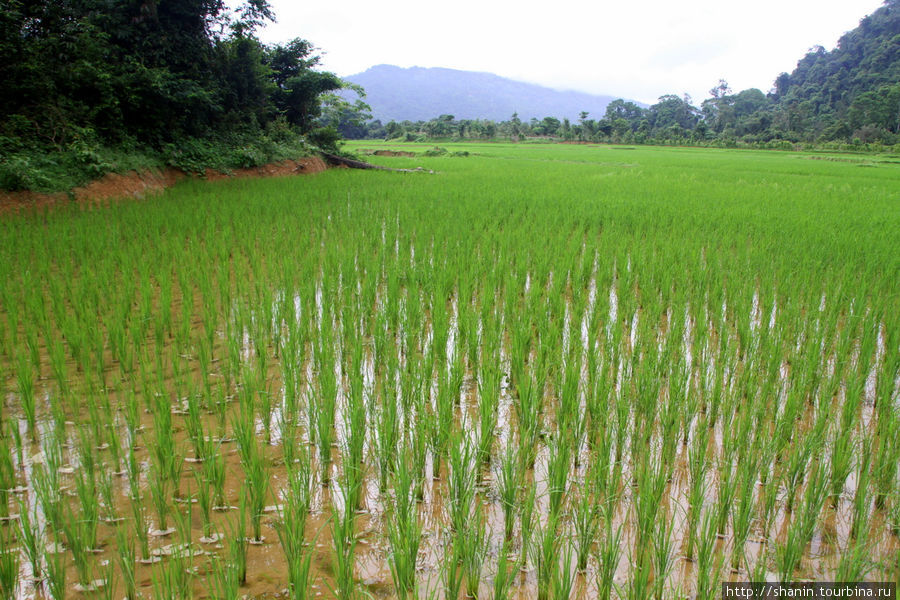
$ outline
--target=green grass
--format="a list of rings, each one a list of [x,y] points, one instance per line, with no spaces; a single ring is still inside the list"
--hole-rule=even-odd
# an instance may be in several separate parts
[[[589,597],[712,595],[729,566],[794,578],[859,574],[880,579],[896,577],[897,471],[897,389],[900,330],[900,165],[884,161],[863,169],[853,162],[813,160],[801,153],[500,143],[447,146],[470,156],[370,157],[385,166],[434,170],[435,174],[334,170],[311,177],[183,183],[150,201],[0,216],[0,384],[4,397],[0,460],[0,515],[9,514],[16,486],[33,486],[46,531],[65,531],[67,554],[42,557],[47,588],[89,579],[113,563],[120,589],[150,581],[161,595],[204,594],[211,585],[222,597],[279,592],[287,586],[299,598],[312,580],[343,598],[364,597],[372,584],[402,598],[437,589],[555,598],[586,584]],[[171,542],[148,534],[175,524],[184,543],[224,532],[222,547],[203,545],[216,557],[178,555],[163,565],[122,565]],[[106,564],[89,550],[119,547],[120,561]],[[119,541],[99,517],[126,517]],[[191,561],[207,566],[206,577],[182,576]],[[834,515],[850,533],[830,534]],[[270,502],[282,506],[278,519],[265,516]],[[260,557],[277,575],[251,568]],[[40,453],[44,463],[19,468]]]

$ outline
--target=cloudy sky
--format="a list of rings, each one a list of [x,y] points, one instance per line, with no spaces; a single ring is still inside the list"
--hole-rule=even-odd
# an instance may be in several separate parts
[[[621,96],[653,104],[663,93],[690,94],[698,104],[722,77],[737,91],[755,86],[767,92],[778,73],[791,70],[808,49],[817,44],[831,50],[842,33],[856,27],[860,19],[880,7],[882,0],[695,0],[689,3],[670,0],[596,0],[589,2],[558,0],[535,10],[525,3],[487,0],[458,0],[453,3],[406,0],[378,3],[349,0],[302,2],[295,0],[269,0],[279,20],[259,33],[265,42],[283,42],[298,36],[309,40],[322,50],[324,68],[345,77],[377,64],[451,68],[489,72],[550,87]]]

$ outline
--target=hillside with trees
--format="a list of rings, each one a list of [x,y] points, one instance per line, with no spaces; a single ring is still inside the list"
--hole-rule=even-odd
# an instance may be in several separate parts
[[[1,0],[0,6],[0,188],[64,188],[122,167],[167,164],[190,170],[247,167],[308,152],[304,144],[331,145],[336,141],[335,131],[320,124],[320,95],[342,88],[342,81],[332,73],[315,70],[318,60],[310,43],[299,38],[282,45],[266,46],[254,35],[258,27],[275,18],[266,0],[249,0],[233,12],[220,0],[174,0],[111,2],[103,0]]]
[[[667,143],[781,148],[801,144],[848,148],[879,148],[900,143],[900,0],[887,0],[877,11],[861,20],[859,26],[843,35],[831,52],[818,45],[799,61],[794,72],[779,74],[768,94],[756,88],[735,92],[722,79],[697,106],[689,96],[665,95],[649,108],[621,99],[613,101],[600,112],[583,107],[577,121],[566,117],[559,111],[547,111],[546,115],[523,120],[518,113],[503,120],[479,119],[457,119],[451,114],[433,114],[431,120],[373,121],[361,129],[341,128],[344,134],[353,137],[416,139],[453,138],[481,139],[538,137],[578,141],[641,143]],[[378,113],[377,103],[370,98],[374,113]]]

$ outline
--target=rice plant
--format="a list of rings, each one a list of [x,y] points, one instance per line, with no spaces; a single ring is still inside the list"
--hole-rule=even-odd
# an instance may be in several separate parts
[[[482,572],[488,549],[489,535],[481,512],[476,512],[475,517],[467,522],[464,529],[457,530],[456,534],[458,538],[459,550],[464,573],[465,592],[468,597],[478,598]]]
[[[387,518],[388,540],[390,549],[389,562],[396,592],[399,598],[416,598],[416,565],[422,532],[418,517],[417,505],[411,496],[414,488],[412,479],[416,475],[410,471],[408,451],[398,461],[394,483],[394,499],[388,510]],[[464,553],[464,562],[468,555]]]
[[[39,519],[36,506],[31,509],[28,508],[23,500],[19,499],[18,503],[19,509],[19,538],[24,556],[29,562],[32,580],[41,581],[43,573],[43,550],[44,532]]]
[[[44,557],[44,561],[46,568],[46,577],[45,581],[51,597],[55,600],[63,600],[66,596],[67,592],[66,581],[66,561],[63,553],[45,549]],[[56,540],[56,544],[59,545],[59,540]]]
[[[20,551],[12,545],[14,541],[11,531],[0,533],[0,597],[11,599],[17,597],[17,591],[19,584],[19,571]]]
[[[138,584],[135,566],[137,561],[133,538],[126,533],[124,524],[116,527],[116,548],[117,550],[116,559],[123,582],[124,593],[127,600],[136,600],[138,596],[137,588]],[[111,584],[109,587],[114,588]]]
[[[334,507],[331,518],[333,547],[334,586],[332,591],[337,599],[344,600],[350,600],[355,597],[357,585],[354,575],[354,559],[357,541],[355,530],[355,519],[353,510],[346,506],[341,510]]]

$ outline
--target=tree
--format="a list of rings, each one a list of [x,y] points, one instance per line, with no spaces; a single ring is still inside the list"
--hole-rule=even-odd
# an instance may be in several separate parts
[[[659,102],[648,109],[648,114],[652,129],[656,132],[663,132],[666,136],[671,137],[675,131],[692,130],[698,121],[698,111],[686,99],[673,95],[666,95],[659,98]],[[682,132],[675,137],[683,137]]]
[[[128,141],[159,147],[178,139],[258,130],[279,116],[306,132],[319,112],[319,94],[340,88],[340,80],[332,74],[312,70],[318,61],[309,42],[299,39],[282,46],[266,47],[254,35],[256,28],[274,17],[267,0],[248,0],[232,12],[222,0],[168,0],[111,2],[107,0],[3,0],[0,26],[0,133],[29,137],[35,143],[64,147],[75,137],[97,137],[106,142]]]
[[[618,99],[609,103],[606,108],[605,118],[612,120],[619,119],[624,119],[631,122],[639,120],[643,116],[644,110],[633,102]]]
[[[365,94],[364,90],[359,86],[351,83],[344,83],[343,89],[356,94],[356,99],[351,103],[343,94],[327,92],[321,96],[321,115],[318,120],[319,125],[325,127],[331,126],[344,137],[350,139],[362,139],[368,132],[365,122],[371,119],[371,107],[363,101]]]

